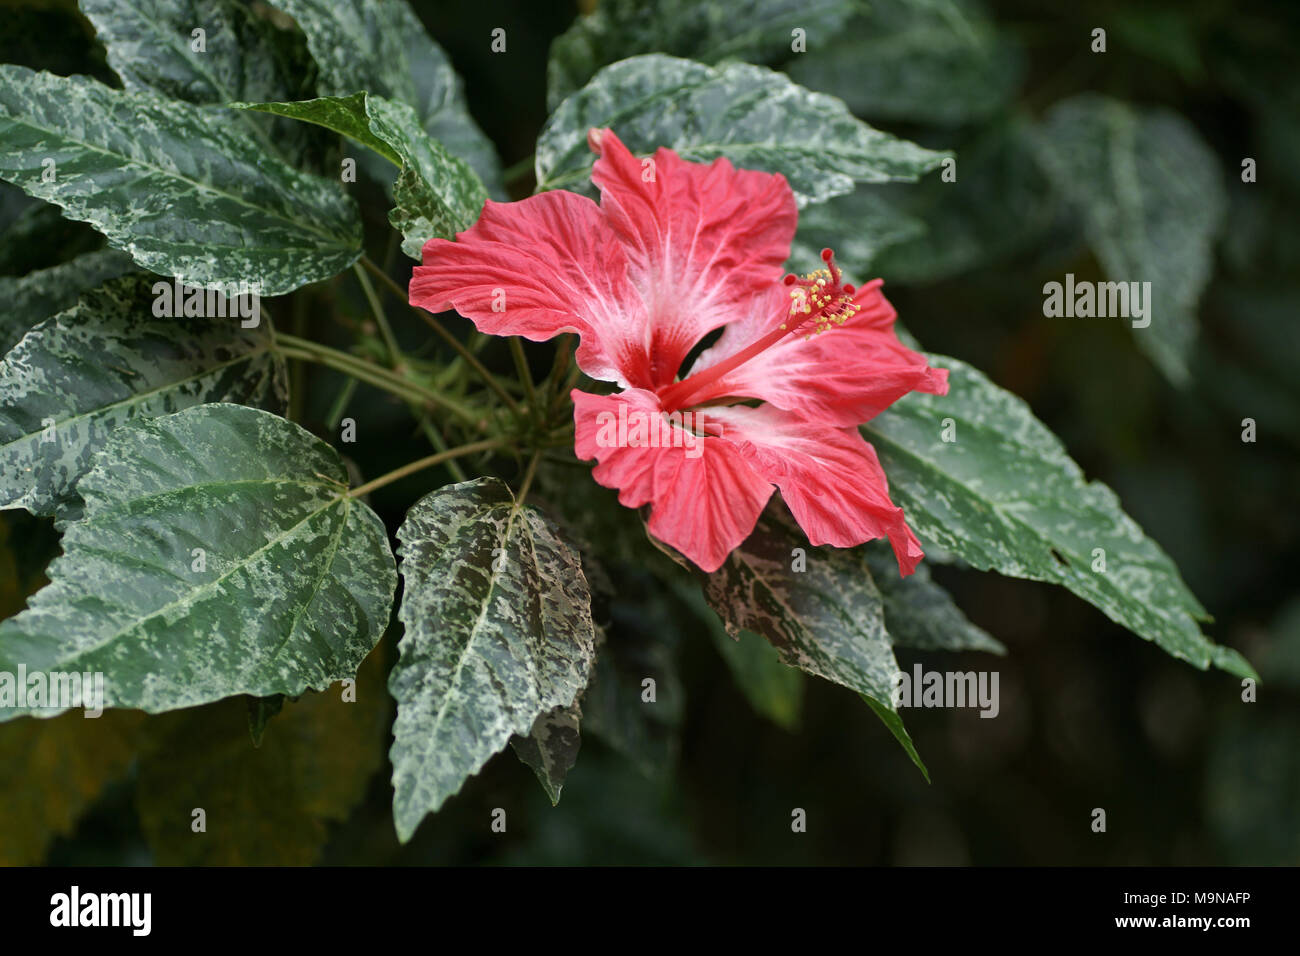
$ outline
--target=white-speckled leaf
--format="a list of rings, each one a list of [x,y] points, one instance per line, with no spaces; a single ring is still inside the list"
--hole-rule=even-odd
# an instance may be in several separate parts
[[[937,166],[949,154],[928,150],[873,128],[853,116],[839,99],[799,87],[783,74],[764,67],[734,62],[714,67],[662,54],[636,56],[604,68],[582,89],[563,102],[544,126],[535,151],[538,190],[562,188],[591,193],[590,172],[594,157],[586,142],[591,127],[611,127],[634,153],[650,155],[659,146],[669,147],[688,160],[703,163],[724,155],[737,166],[785,174],[801,205],[850,192],[856,184],[915,179]]]
[[[771,641],[786,663],[884,702],[890,702],[894,676],[899,670],[886,629],[883,603],[860,554],[850,551],[810,548],[770,514],[764,515],[751,535],[707,581],[705,596],[733,635],[746,628]],[[806,571],[792,569],[792,547],[805,547],[807,554]]]
[[[0,508],[24,508],[35,513],[74,518],[81,508],[73,487],[116,427],[135,418],[162,416],[193,405],[227,401],[283,412],[288,398],[284,362],[270,350],[265,328],[242,330],[239,319],[157,318],[152,315],[152,286],[156,277],[133,276],[114,280],[82,296],[76,306],[36,326],[0,363]]]
[[[866,187],[883,192],[895,207],[922,221],[922,232],[882,248],[872,263],[871,274],[885,276],[889,282],[931,282],[988,267],[1041,245],[1056,218],[1060,205],[1036,155],[1030,124],[1017,116],[1006,121],[982,124],[953,145],[958,157],[955,182],[944,182],[941,176],[930,177],[913,187]]]
[[[497,152],[469,114],[460,81],[443,50],[433,42],[405,0],[274,0],[274,5],[291,15],[305,32],[310,49],[320,69],[319,93],[337,97],[364,91],[413,106],[425,131],[454,155],[466,160],[495,197],[505,198]]]
[[[567,774],[576,763],[581,742],[580,730],[581,710],[577,702],[569,706],[556,708],[538,717],[529,735],[512,737],[510,743],[519,759],[534,772],[553,806],[558,804]]]
[[[1221,172],[1216,156],[1186,119],[1164,108],[1137,109],[1126,103],[1093,94],[1084,94],[1055,105],[1041,127],[1042,157],[1058,189],[1079,208],[1090,244],[1110,280],[1120,282],[1150,282],[1149,326],[1132,330],[1138,344],[1174,384],[1184,385],[1189,379],[1188,361],[1196,336],[1196,304],[1213,271],[1213,242],[1224,217],[1226,201]],[[1076,321],[1126,321],[1122,319],[1072,319]]]
[[[873,703],[873,710],[896,717],[892,691],[899,669],[886,628],[884,605],[860,551],[812,547],[770,508],[760,519],[753,533],[706,582],[705,596],[732,635],[746,629],[767,638],[785,663],[858,692]],[[900,718],[884,721],[903,744],[919,768],[925,769],[911,748]],[[806,550],[806,569],[798,572],[791,566],[794,547]]]
[[[451,238],[475,223],[488,196],[483,184],[466,162],[452,155],[421,128],[414,110],[407,104],[364,93],[341,97],[327,97],[293,103],[234,104],[238,107],[292,117],[329,128],[371,148],[401,168],[393,190],[395,207],[390,213],[390,221],[403,235],[402,251],[418,261],[425,242],[432,237]]]
[[[1254,676],[1250,666],[1235,650],[1215,645],[1201,634],[1197,621],[1208,616],[1183,582],[1171,560],[1122,509],[1114,491],[1099,482],[1088,482],[1060,442],[1017,396],[999,388],[970,366],[945,356],[929,355],[930,365],[950,369],[950,393],[944,397],[912,393],[864,426],[864,434],[877,451],[888,476],[893,501],[904,508],[910,526],[923,541],[954,553],[977,568],[996,570],[1007,575],[1062,584],[1117,622],[1202,670],[1212,664],[1242,676]],[[1105,572],[1092,571],[1097,548],[1104,550]],[[951,419],[956,441],[942,441],[945,419]]]
[[[860,280],[873,276],[872,265],[882,250],[919,237],[927,231],[924,223],[869,187],[864,187],[822,203],[808,206],[800,212],[797,232],[792,245],[788,267],[793,272],[803,274],[825,267],[820,251],[827,247],[833,248],[837,262],[846,272]]]
[[[1024,68],[1021,49],[998,31],[975,0],[871,0],[867,14],[855,18],[826,43],[792,59],[788,72],[797,83],[841,97],[856,114],[873,119],[946,125],[977,122],[1002,109],[1014,94]]]
[[[407,841],[426,814],[435,811],[515,735],[529,735],[538,717],[555,708],[570,706],[586,686],[593,659],[594,636],[588,587],[578,557],[537,509],[517,506],[509,487],[496,478],[485,478],[445,487],[422,498],[410,509],[398,535],[404,591],[399,614],[406,631],[399,645],[400,659],[390,675],[389,690],[399,703],[392,749],[395,824],[400,840]]]
[[[22,277],[0,277],[0,301],[4,307],[0,315],[0,356],[4,355],[37,323],[74,305],[81,294],[109,279],[120,276],[134,268],[130,257],[118,250],[103,249],[81,255],[67,262],[34,271]]]
[[[379,100],[363,91],[345,96],[330,96],[290,102],[245,102],[233,101],[226,104],[235,110],[262,112],[313,124],[341,134],[375,151],[393,164],[400,167],[403,161],[402,156],[372,130],[366,107],[368,99]]]
[[[106,50],[107,60],[127,90],[153,91],[167,97],[197,104],[222,104],[232,101],[298,100],[314,95],[315,70],[301,34],[277,27],[242,0],[78,0]],[[252,115],[232,115],[227,119],[265,150],[295,165],[312,159],[313,142],[302,128]],[[195,29],[203,29],[203,51],[192,50]]]
[[[246,282],[267,297],[334,275],[351,265],[361,254],[361,228],[356,208],[339,184],[293,170],[236,129],[235,114],[222,108],[197,106],[151,94],[120,92],[82,76],[62,77],[5,64],[0,67],[0,137],[7,147],[0,155],[0,176],[33,196],[60,205],[67,217],[88,222],[147,270],[209,287]]]
[[[770,62],[803,57],[793,51],[793,29],[801,29],[807,50],[819,56],[849,16],[863,5],[857,0],[731,0],[725,4],[712,0],[601,0],[592,13],[579,17],[569,29],[552,42],[547,68],[549,109],[554,110],[564,98],[587,83],[600,67],[639,54],[661,52],[711,64],[727,58],[756,62]]]
[[[237,694],[296,695],[352,675],[387,627],[397,578],[386,531],[374,512],[346,492],[347,471],[336,451],[295,424],[266,412],[229,404],[209,404],[118,427],[76,488],[85,501],[85,515],[66,528],[62,554],[47,569],[51,583],[30,598],[28,609],[0,624],[0,671],[104,672],[106,705],[157,712],[193,706]],[[45,717],[58,711],[0,708],[0,721],[31,711]]]
[[[932,580],[928,566],[923,562],[907,577],[900,577],[896,559],[888,543],[880,539],[862,547],[867,565],[883,601],[887,629],[894,645],[924,650],[964,651],[976,650],[1005,655],[1006,648],[986,632],[969,621],[946,590]]]

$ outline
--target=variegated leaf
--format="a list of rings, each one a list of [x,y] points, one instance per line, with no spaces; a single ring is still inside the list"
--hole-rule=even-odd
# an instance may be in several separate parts
[[[8,64],[0,67],[0,137],[7,147],[0,156],[0,176],[33,196],[60,205],[68,217],[89,223],[146,269],[199,285],[218,286],[246,283],[267,297],[337,274],[361,255],[360,221],[355,207],[338,184],[299,172],[271,156],[235,128],[237,115],[221,108],[197,106],[151,94],[118,91],[82,76],[62,77]]]
[[[372,149],[402,168],[393,189],[395,207],[389,214],[392,225],[403,234],[402,250],[418,262],[424,242],[433,237],[452,238],[476,221],[488,196],[482,182],[466,162],[452,155],[421,128],[414,110],[406,104],[362,92],[344,97],[326,97],[295,103],[232,104],[240,108],[291,117],[332,129]]]
[[[469,114],[460,80],[443,50],[432,41],[406,0],[273,0],[275,5],[293,17],[306,34],[308,45],[320,69],[319,93],[335,97],[365,91],[413,106],[424,131],[456,156],[466,160],[494,196],[505,198],[496,151]]]
[[[1134,339],[1173,383],[1184,386],[1190,379],[1188,364],[1197,333],[1196,304],[1213,271],[1213,244],[1228,206],[1217,156],[1185,118],[1167,109],[1138,110],[1126,103],[1086,93],[1056,104],[1045,120],[1039,139],[1045,166],[1059,190],[1073,202],[1081,214],[1089,242],[1110,280],[1123,283],[1150,282],[1145,326],[1133,325]]]
[[[1025,66],[1021,48],[996,28],[977,0],[871,0],[867,12],[806,56],[794,57],[789,67],[792,78],[803,85],[842,97],[854,113],[875,120],[951,125],[978,122],[1003,109],[1015,93]]]
[[[774,645],[786,663],[884,702],[890,701],[894,678],[899,670],[885,626],[883,602],[859,554],[835,549],[808,549],[806,570],[796,571],[792,568],[792,547],[808,547],[770,515],[764,515],[749,538],[736,549],[720,569],[709,576],[705,595],[733,636],[743,628],[762,635]]]
[[[237,694],[298,694],[352,676],[387,627],[397,578],[385,528],[369,507],[347,494],[347,472],[337,452],[296,425],[267,412],[229,404],[209,404],[117,427],[78,485],[86,513],[65,530],[62,554],[47,569],[51,583],[30,598],[28,609],[0,624],[0,671],[104,673],[104,705],[156,712],[193,706]],[[0,708],[0,721],[28,712],[48,716],[58,710],[29,706]]]
[[[547,67],[548,105],[553,111],[567,96],[584,86],[600,67],[634,55],[661,52],[711,64],[730,58],[759,63],[799,57],[794,49],[796,35],[807,50],[820,52],[831,42],[852,12],[862,6],[860,0],[736,0],[722,5],[714,0],[602,0],[591,13],[582,16],[551,45]]]
[[[810,206],[800,212],[797,232],[792,245],[788,267],[791,271],[802,274],[825,268],[820,252],[827,247],[833,248],[837,262],[847,274],[861,280],[878,274],[872,269],[876,258],[883,250],[916,239],[927,231],[924,223],[869,187],[864,187],[820,204]]]
[[[74,307],[36,326],[0,363],[0,508],[24,508],[35,513],[74,517],[80,506],[73,488],[115,427],[136,418],[154,417],[203,403],[234,402],[283,412],[287,399],[287,380],[283,361],[271,351],[266,326],[243,330],[240,318],[154,318],[154,283],[170,290],[172,281],[132,275],[112,281],[85,294]]]
[[[1002,121],[981,125],[953,145],[959,157],[955,181],[945,182],[942,177],[931,177],[914,188],[877,187],[900,213],[922,221],[920,232],[884,246],[872,260],[870,275],[884,275],[890,282],[911,283],[933,282],[987,267],[1040,246],[1053,235],[1051,229],[1059,211],[1059,202],[1036,157],[1030,123],[1016,115]]]
[[[576,762],[581,742],[580,730],[581,716],[580,706],[576,702],[569,706],[556,708],[538,717],[529,735],[512,737],[510,743],[520,760],[533,770],[553,805],[558,805],[566,776]]]
[[[634,153],[647,155],[663,145],[691,162],[706,162],[724,155],[737,166],[785,174],[801,205],[850,192],[856,184],[916,179],[939,164],[949,154],[932,151],[875,129],[852,116],[841,100],[797,86],[782,73],[750,64],[728,63],[716,68],[671,56],[652,54],[629,58],[600,70],[586,87],[569,97],[549,119],[538,140],[536,158],[538,190],[561,188],[591,193],[590,170],[595,158],[587,144],[588,129],[610,127]]]
[[[893,500],[904,508],[910,526],[923,541],[951,552],[980,569],[994,569],[1006,575],[1062,584],[1117,622],[1173,655],[1205,670],[1211,664],[1242,676],[1255,676],[1250,666],[1236,651],[1215,644],[1202,635],[1197,622],[1209,617],[1182,580],[1173,562],[1122,509],[1114,491],[1099,482],[1088,482],[1057,437],[1039,421],[1021,399],[1001,389],[972,367],[945,356],[929,355],[930,365],[949,369],[950,393],[942,398],[914,392],[874,419],[863,431],[877,451],[888,476]]]
[[[530,734],[538,718],[554,708],[570,706],[586,685],[592,664],[594,635],[588,588],[578,557],[538,510],[518,505],[507,486],[497,479],[485,478],[449,486],[424,497],[411,508],[398,534],[404,591],[399,614],[405,629],[388,688],[399,704],[392,749],[395,823],[400,840],[408,840],[424,816],[436,810],[514,736]]]
[[[691,611],[703,623],[719,652],[727,664],[736,683],[755,711],[765,716],[783,728],[794,729],[799,723],[805,688],[804,673],[786,663],[772,644],[760,636],[748,630],[729,631],[715,610],[711,607],[698,583],[678,577],[668,582],[677,605]]]
[[[928,566],[924,563],[919,564],[911,576],[900,577],[897,562],[887,541],[870,542],[863,550],[866,562],[883,602],[887,629],[894,645],[918,649],[954,651],[977,650],[1005,655],[1006,648],[986,632],[969,621],[946,590],[932,580]]]
[[[296,31],[281,29],[243,0],[79,0],[81,9],[93,25],[106,50],[108,62],[129,91],[154,91],[166,97],[196,104],[223,104],[232,101],[299,100],[314,95],[315,71],[302,36]],[[312,158],[313,144],[305,129],[244,114],[229,119],[266,151],[296,165]]]
[[[6,305],[0,316],[0,358],[6,353],[36,324],[74,305],[82,293],[133,269],[130,257],[117,250],[103,249],[83,254],[70,261],[35,271],[21,277],[0,277],[0,301]]]
[[[761,517],[754,532],[707,581],[705,595],[733,636],[743,629],[762,635],[775,647],[785,663],[858,692],[873,703],[873,707],[908,750],[917,766],[924,771],[896,714],[892,696],[899,669],[886,628],[884,604],[859,551],[826,548],[814,549],[770,510]],[[806,549],[806,568],[794,570],[791,553],[800,546]]]

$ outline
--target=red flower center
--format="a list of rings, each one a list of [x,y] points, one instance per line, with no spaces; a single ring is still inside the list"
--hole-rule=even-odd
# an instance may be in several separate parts
[[[842,325],[859,310],[853,302],[855,286],[843,282],[843,274],[834,262],[832,249],[826,248],[820,254],[827,267],[802,277],[786,275],[783,283],[791,288],[791,303],[784,321],[776,328],[726,360],[663,388],[657,393],[664,412],[672,412],[688,407],[691,399],[735,369],[788,336],[802,331],[808,337]]]

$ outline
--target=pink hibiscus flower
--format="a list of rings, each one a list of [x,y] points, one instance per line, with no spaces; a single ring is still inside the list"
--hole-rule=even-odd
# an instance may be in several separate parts
[[[430,239],[410,285],[410,302],[436,313],[454,307],[485,333],[545,340],[563,332],[578,333],[577,364],[590,378],[616,383],[621,390],[605,396],[574,390],[576,455],[598,461],[592,476],[632,509],[650,504],[649,532],[710,572],[751,533],[775,486],[812,545],[854,546],[879,537],[889,538],[903,575],[912,573],[923,552],[890,495],[878,457],[856,428],[911,390],[946,394],[948,374],[899,342],[892,329],[896,314],[875,281],[857,289],[845,282],[828,249],[822,254],[827,268],[804,278],[782,275],[798,219],[793,194],[783,175],[736,169],[725,159],[697,165],[662,147],[647,161],[635,158],[611,130],[591,130],[588,143],[599,155],[591,177],[601,193],[601,204],[572,192],[552,191],[511,203],[487,202],[479,221],[452,241]],[[707,335],[721,328],[721,335],[684,370],[682,364]]]

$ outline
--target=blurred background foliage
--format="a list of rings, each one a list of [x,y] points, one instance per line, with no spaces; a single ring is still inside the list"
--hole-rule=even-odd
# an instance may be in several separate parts
[[[873,125],[958,155],[958,182],[866,188],[808,213],[810,226],[848,237],[841,254],[858,280],[881,274],[904,323],[925,347],[967,360],[1028,401],[1090,475],[1115,487],[1128,511],[1168,551],[1215,620],[1207,633],[1247,654],[1263,677],[1257,703],[1242,703],[1238,680],[1221,672],[1200,673],[1135,638],[1063,589],[940,565],[932,569],[973,621],[1008,646],[1008,656],[926,654],[927,668],[1001,671],[1001,715],[984,721],[975,710],[910,710],[903,716],[934,781],[928,785],[868,708],[850,691],[795,676],[773,678],[765,645],[721,645],[715,619],[682,594],[669,599],[653,582],[655,556],[634,542],[605,568],[615,596],[596,609],[610,647],[596,682],[633,694],[643,676],[657,677],[659,701],[636,720],[590,695],[581,755],[554,809],[525,765],[503,754],[400,848],[393,831],[385,754],[392,704],[364,668],[357,687],[366,718],[324,735],[339,706],[334,695],[309,695],[264,722],[241,700],[158,718],[22,720],[0,727],[0,863],[258,862],[356,864],[678,863],[1127,864],[1300,863],[1300,314],[1300,72],[1300,8],[1288,1],[1043,4],[1021,0],[877,0],[846,28],[809,34],[807,51],[780,64],[801,84],[838,95]],[[1135,123],[1173,116],[1159,175],[1213,175],[1201,199],[1217,220],[1199,275],[1181,367],[1118,320],[1043,317],[1044,282],[1103,277],[1108,252],[1089,217],[1107,193],[1076,166],[1095,143],[1073,144],[1056,167],[1050,157],[1078,126],[1052,127],[1055,106],[1085,92],[1131,105]],[[416,0],[412,6],[463,76],[471,110],[509,167],[528,157],[547,114],[547,50],[580,11],[574,3]],[[70,3],[5,0],[2,60],[114,82],[90,28]],[[97,246],[94,234],[6,187],[0,197],[0,282]],[[50,524],[10,511],[0,516],[0,617],[17,612],[59,544]],[[361,388],[367,426],[350,452],[374,474],[405,461],[418,443],[402,410]],[[592,522],[578,534],[611,535],[612,498],[556,475],[539,493],[588,495]],[[298,419],[318,426],[330,417],[337,381],[313,376]],[[373,503],[391,526],[433,475],[384,488]],[[352,294],[331,286],[295,296],[295,316],[309,322],[323,297]],[[210,840],[198,847],[184,808],[208,807]],[[414,323],[397,330],[417,354],[426,336]],[[490,32],[505,27],[508,52],[491,53]],[[807,810],[807,833],[791,833],[792,809]],[[1092,808],[1107,810],[1107,833],[1090,830]],[[665,52],[701,56],[681,34]],[[492,809],[507,809],[507,832],[490,830]],[[1245,157],[1257,161],[1257,182],[1240,181]],[[1242,442],[1242,419],[1257,421],[1257,442]],[[1107,31],[1106,53],[1091,52],[1096,27]],[[1178,239],[1178,208],[1158,235]],[[390,634],[367,667],[395,653]],[[1142,138],[1134,162],[1152,162]],[[920,658],[901,649],[904,670]]]

